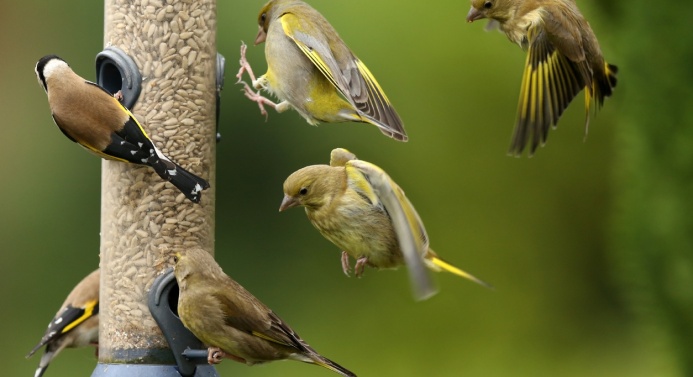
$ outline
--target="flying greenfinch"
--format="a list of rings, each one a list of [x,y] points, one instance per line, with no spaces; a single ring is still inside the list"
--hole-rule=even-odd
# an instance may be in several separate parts
[[[183,324],[199,339],[208,346],[208,363],[213,364],[219,363],[224,357],[250,365],[279,360],[289,359],[318,365],[345,376],[356,375],[332,361],[320,355],[304,341],[283,321],[270,309],[239,284],[226,275],[211,255],[203,249],[193,248],[176,254],[174,258],[174,272],[179,288],[178,313]]]
[[[272,106],[278,113],[294,107],[312,126],[321,122],[334,123],[347,121],[367,123],[377,126],[383,134],[400,141],[407,141],[407,136],[400,118],[375,78],[362,61],[355,56],[330,24],[319,12],[300,0],[272,0],[263,6],[258,16],[259,30],[255,44],[265,42],[265,54],[268,68],[265,74],[256,79],[250,66],[245,57],[246,45],[241,45],[241,68],[237,76],[240,82],[244,71],[248,72],[256,89],[264,89],[275,95],[281,102],[275,103],[255,92],[244,81],[245,95],[252,100],[257,102],[263,115],[267,115],[263,105]]]
[[[326,238],[342,250],[341,262],[344,273],[349,276],[351,270],[349,256],[356,260],[354,274],[361,277],[365,266],[377,268],[396,268],[404,264],[408,269],[414,295],[420,301],[435,294],[436,290],[425,267],[436,271],[445,270],[485,286],[489,285],[468,273],[441,259],[429,246],[429,239],[421,219],[401,188],[380,168],[368,162],[356,159],[355,155],[344,149],[339,148],[332,151],[329,165],[314,165],[303,168],[291,174],[285,181],[283,187],[284,197],[279,209],[281,211],[297,206],[304,206],[308,218],[315,228]]]
[[[489,26],[500,28],[511,41],[528,50],[521,87],[517,118],[509,154],[519,156],[531,139],[530,156],[534,153],[537,147],[545,144],[550,126],[555,128],[560,116],[572,100],[581,90],[585,89],[585,136],[588,130],[591,102],[594,101],[598,108],[602,107],[605,98],[611,95],[616,85],[617,67],[605,62],[596,37],[589,24],[580,12],[574,0],[472,0],[467,22],[486,18],[490,20]]]
[[[41,340],[29,353],[26,357],[30,357],[42,347],[46,346],[45,352],[41,358],[38,366],[33,377],[42,377],[52,360],[65,348],[74,348],[92,345],[98,345],[98,336],[99,320],[98,316],[99,306],[100,270],[97,269],[88,275],[73,288],[48,326]]]

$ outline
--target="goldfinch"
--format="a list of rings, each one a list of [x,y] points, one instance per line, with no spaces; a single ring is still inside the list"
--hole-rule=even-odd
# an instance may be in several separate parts
[[[357,160],[355,155],[344,149],[338,148],[331,152],[331,165],[314,165],[303,168],[291,174],[283,184],[284,197],[278,211],[302,205],[310,222],[322,235],[342,250],[342,270],[349,277],[350,267],[349,257],[356,259],[354,270],[356,276],[361,276],[366,265],[376,268],[396,268],[404,264],[408,267],[415,298],[424,299],[436,294],[436,290],[423,266],[436,271],[444,270],[486,286],[490,285],[441,259],[429,246],[429,239],[421,219],[401,188],[378,166],[362,160]]]
[[[213,364],[219,363],[225,357],[249,365],[287,359],[320,365],[343,376],[355,376],[355,374],[317,353],[271,310],[235,281],[226,275],[211,255],[203,249],[193,248],[176,254],[174,258],[174,272],[179,288],[178,313],[183,324],[199,339],[209,347],[208,363]]]
[[[317,11],[301,0],[272,0],[263,6],[258,16],[259,30],[255,44],[266,42],[265,53],[268,68],[265,74],[256,79],[245,57],[245,44],[241,48],[241,69],[237,76],[240,83],[243,72],[247,70],[252,80],[253,88],[267,90],[282,101],[277,104],[255,92],[244,82],[246,96],[259,104],[262,113],[266,115],[263,105],[269,105],[280,113],[292,107],[312,125],[322,122],[332,123],[349,121],[367,123],[377,126],[383,134],[400,141],[407,141],[407,136],[400,118],[380,86],[363,62],[356,57],[325,18]]]
[[[509,153],[519,156],[531,140],[529,155],[533,154],[538,146],[545,144],[550,126],[556,128],[560,116],[572,100],[581,90],[585,89],[585,135],[588,129],[591,104],[593,100],[598,108],[602,106],[605,98],[611,95],[616,85],[617,66],[605,62],[596,37],[589,24],[580,12],[574,0],[472,0],[467,22],[488,18],[492,26],[498,26],[510,40],[528,51],[521,87],[517,118]]]
[[[28,358],[45,345],[45,352],[40,361],[39,366],[36,370],[34,377],[41,377],[48,367],[50,363],[63,349],[81,347],[98,344],[99,318],[98,319],[99,306],[100,270],[97,269],[87,276],[74,287],[49,325],[41,340],[29,353],[26,357]]]
[[[35,70],[39,83],[46,92],[53,119],[56,124],[65,136],[102,158],[136,164],[151,166],[159,176],[173,184],[189,199],[194,202],[200,202],[201,191],[209,187],[209,182],[187,171],[172,161],[157,149],[133,114],[119,102],[117,98],[101,87],[77,75],[64,60],[54,55],[49,55],[40,59],[36,65]]]

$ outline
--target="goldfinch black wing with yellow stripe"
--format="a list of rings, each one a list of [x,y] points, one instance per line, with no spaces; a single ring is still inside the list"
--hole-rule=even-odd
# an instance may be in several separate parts
[[[98,314],[99,308],[99,303],[97,299],[88,301],[82,305],[78,306],[67,305],[49,324],[48,328],[41,340],[29,353],[26,357],[32,356],[38,349],[62,336],[93,316]]]
[[[128,117],[121,129],[111,133],[111,143],[101,151],[96,150],[88,145],[80,143],[104,158],[151,166],[161,178],[169,181],[181,191],[187,198],[196,203],[200,201],[202,191],[210,187],[207,181],[189,172],[171,160],[156,148],[144,129],[132,113],[107,91],[96,83],[88,81],[85,82],[100,89],[110,96],[122,112],[126,113]]]
[[[77,284],[66,298],[60,309],[48,326],[47,330],[39,343],[29,353],[27,357],[31,356],[41,347],[61,337],[89,319],[97,315],[99,311],[100,270],[97,269],[88,275]]]
[[[529,154],[533,154],[537,147],[545,143],[551,126],[555,127],[561,115],[575,96],[591,81],[591,72],[580,43],[580,32],[575,33],[565,29],[558,30],[550,17],[544,17],[543,25],[532,27],[528,30],[527,36],[529,44],[526,62],[522,80],[518,109],[517,120],[509,151],[510,155],[520,155],[531,139]]]
[[[49,366],[52,361],[64,349],[98,344],[98,318],[99,304],[100,270],[97,269],[85,277],[68,295],[57,314],[49,324],[48,328],[38,345],[32,349],[26,357],[30,357],[39,349],[45,345],[45,350],[33,377],[41,377]]]
[[[337,35],[336,31],[330,34],[335,35],[335,40],[326,40],[322,37],[325,33],[314,31],[315,26],[290,13],[285,13],[280,19],[285,35],[294,41],[299,48],[328,80],[354,107],[365,120],[377,126],[384,134],[397,140],[404,141],[408,139],[401,120],[377,81],[365,65],[357,58],[351,52]],[[320,26],[332,28],[327,22],[323,21]],[[316,34],[322,39],[315,38]]]
[[[429,238],[422,221],[411,203],[405,195],[402,189],[391,179],[387,173],[374,164],[361,160],[353,160],[346,162],[345,167],[347,175],[347,181],[349,186],[371,202],[375,206],[382,206],[390,217],[408,270],[415,298],[419,300],[423,300],[435,294],[437,290],[429,274],[422,257],[427,251],[429,247]]]

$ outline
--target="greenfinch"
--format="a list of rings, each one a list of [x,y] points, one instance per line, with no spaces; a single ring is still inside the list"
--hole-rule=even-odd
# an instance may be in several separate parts
[[[69,294],[50,323],[41,340],[29,353],[26,357],[30,357],[42,347],[46,346],[45,352],[41,359],[33,377],[40,377],[44,374],[50,363],[63,349],[98,345],[99,323],[98,313],[99,309],[100,271],[97,269],[91,273],[78,283]]]
[[[283,186],[284,196],[279,211],[298,206],[303,206],[309,220],[322,235],[342,250],[341,262],[344,273],[349,276],[351,270],[349,257],[356,259],[354,274],[361,277],[365,266],[377,268],[397,268],[403,264],[407,266],[415,298],[422,301],[436,293],[425,266],[435,271],[445,270],[485,286],[489,285],[468,273],[441,259],[429,246],[429,239],[421,219],[401,188],[381,169],[373,164],[357,159],[355,155],[344,149],[338,148],[331,152],[331,165],[314,165],[303,168],[291,174],[285,181]]]
[[[259,104],[262,113],[266,115],[263,105],[269,105],[280,113],[292,107],[312,125],[324,122],[332,123],[349,121],[367,123],[377,126],[383,134],[400,141],[407,141],[407,136],[400,118],[375,78],[362,61],[355,56],[330,24],[319,12],[300,0],[272,0],[263,6],[258,16],[259,30],[255,44],[266,42],[265,53],[268,68],[265,74],[256,79],[245,57],[245,44],[241,48],[241,68],[237,76],[240,83],[243,71],[248,71],[254,88],[268,90],[282,102],[275,103],[255,92],[243,81],[246,96]]]
[[[611,95],[616,85],[617,67],[605,62],[596,37],[589,24],[580,12],[574,0],[472,0],[467,22],[486,18],[490,20],[489,26],[498,27],[513,42],[528,50],[521,87],[517,118],[509,154],[519,156],[531,139],[530,156],[534,153],[537,147],[545,144],[550,127],[556,127],[560,116],[572,100],[581,90],[585,89],[585,136],[588,130],[590,106],[593,100],[599,109],[606,98]]]
[[[183,324],[199,339],[209,347],[208,363],[213,364],[219,363],[224,357],[250,365],[279,360],[289,359],[318,365],[345,376],[356,375],[332,361],[318,354],[269,308],[236,282],[226,275],[211,255],[203,249],[195,248],[176,253],[174,260],[174,273],[179,287],[178,314]]]

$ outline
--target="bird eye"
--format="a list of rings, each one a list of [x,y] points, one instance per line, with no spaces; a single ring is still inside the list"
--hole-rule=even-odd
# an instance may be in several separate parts
[[[493,6],[492,2],[490,1],[486,1],[484,4],[484,8],[489,9]]]
[[[304,187],[300,189],[299,194],[302,195],[306,195],[308,193],[308,189],[305,187]]]
[[[262,13],[260,17],[261,22],[264,24],[266,20],[266,13]]]
[[[177,263],[178,263],[179,259],[177,255],[174,255],[173,260],[174,264]]]

